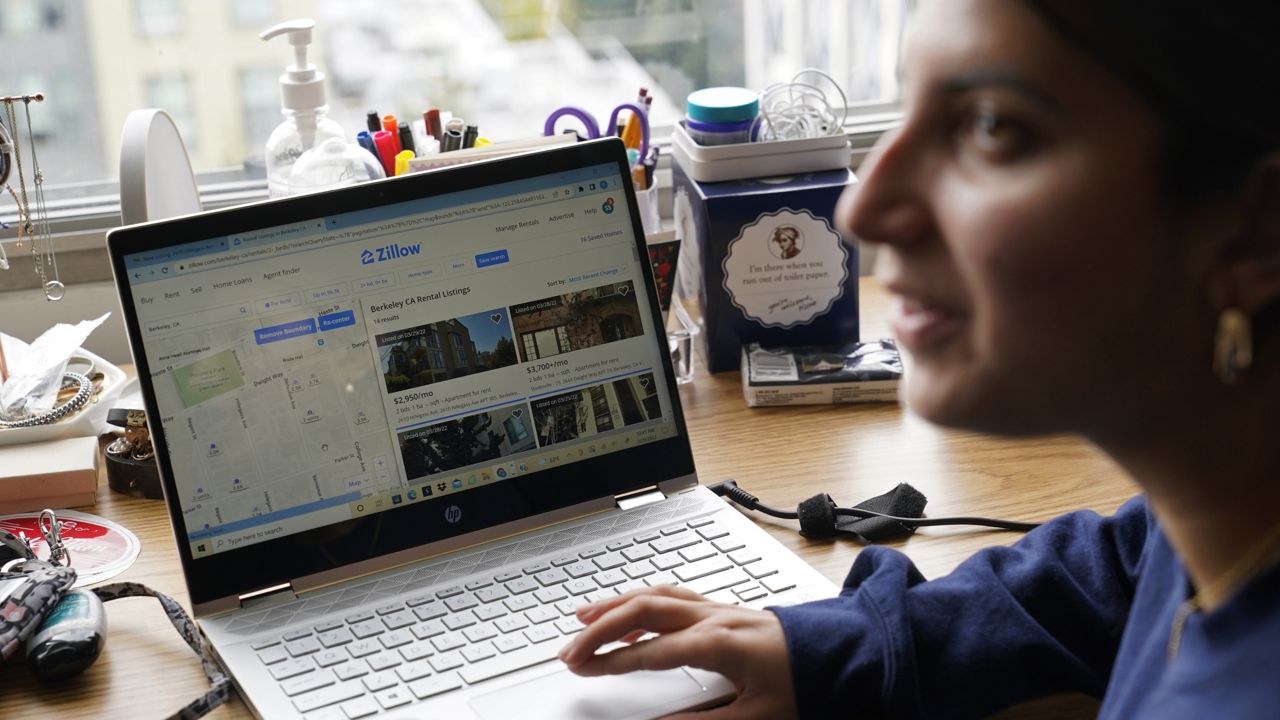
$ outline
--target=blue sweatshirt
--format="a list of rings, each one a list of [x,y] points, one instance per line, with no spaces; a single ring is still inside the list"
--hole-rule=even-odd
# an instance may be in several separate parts
[[[1069,514],[1036,529],[1012,547],[991,548],[976,554],[947,576],[928,583],[902,553],[874,546],[861,551],[838,597],[797,606],[771,608],[784,627],[801,718],[893,717],[898,718],[980,718],[1016,703],[1056,693],[1076,691],[1104,699],[1100,719],[1280,718],[1280,567],[1267,570],[1211,614],[1195,613],[1186,622],[1176,656],[1170,659],[1169,646],[1176,611],[1191,593],[1188,576],[1141,497],[1106,519],[1088,511]]]

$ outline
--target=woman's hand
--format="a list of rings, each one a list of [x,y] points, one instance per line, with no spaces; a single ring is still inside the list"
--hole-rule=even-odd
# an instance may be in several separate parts
[[[619,674],[637,670],[663,670],[689,666],[722,674],[736,687],[738,695],[730,704],[709,711],[679,714],[669,720],[783,719],[796,717],[792,679],[782,626],[772,613],[712,602],[695,593],[672,586],[659,586],[631,592],[578,609],[577,616],[587,627],[560,652],[560,657],[573,672],[585,676]],[[631,644],[602,654],[595,654],[600,647],[615,641]],[[657,633],[657,637],[637,642],[646,633]]]

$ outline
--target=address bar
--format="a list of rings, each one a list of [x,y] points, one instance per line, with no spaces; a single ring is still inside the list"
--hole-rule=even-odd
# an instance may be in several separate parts
[[[190,260],[186,265],[188,272],[237,263],[264,257],[295,252],[320,244],[341,243],[412,230],[434,225],[442,225],[463,220],[473,219],[501,212],[508,212],[525,206],[541,204],[549,199],[546,192],[540,191],[414,216],[376,223],[340,231],[280,242],[272,245]]]

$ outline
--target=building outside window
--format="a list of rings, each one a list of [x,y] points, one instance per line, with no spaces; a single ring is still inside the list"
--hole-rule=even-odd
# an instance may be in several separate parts
[[[119,221],[120,137],[127,115],[134,110],[157,107],[176,117],[207,209],[265,197],[264,147],[270,130],[281,122],[278,77],[295,58],[285,37],[263,42],[257,33],[282,20],[311,17],[318,22],[307,58],[325,73],[330,116],[354,138],[369,110],[419,121],[425,109],[435,108],[477,124],[481,135],[494,142],[540,135],[547,115],[562,105],[577,105],[604,119],[618,103],[634,100],[642,86],[653,100],[650,116],[654,139],[667,163],[670,129],[682,118],[685,96],[695,88],[734,84],[755,89],[790,78],[798,69],[818,64],[844,87],[849,104],[897,101],[897,53],[911,0],[337,0],[0,0],[0,94],[46,93],[48,100],[31,106],[32,133],[44,173],[51,228],[69,265],[77,268],[64,308],[75,301],[75,284],[93,282],[102,293],[112,284],[102,236]],[[529,339],[517,338],[518,347],[537,357],[568,351],[585,325]],[[16,240],[16,205],[0,194],[0,240],[12,254]],[[32,278],[0,273],[0,293],[33,290]]]
[[[173,118],[188,148],[196,150],[199,146],[199,129],[189,80],[183,75],[168,75],[148,78],[146,82],[146,96],[151,107],[165,108]]]
[[[92,134],[94,154],[49,174],[51,184],[111,179],[118,165],[118,138],[127,112],[145,105],[136,91],[153,74],[183,73],[191,78],[190,101],[200,128],[230,127],[192,158],[198,172],[247,167],[252,176],[268,130],[279,122],[278,88],[262,89],[294,59],[286,41],[262,42],[256,34],[280,20],[309,16],[318,22],[310,58],[328,77],[330,113],[354,135],[369,108],[416,119],[430,106],[476,121],[483,135],[495,141],[539,133],[546,114],[563,104],[580,105],[600,117],[645,86],[653,98],[652,119],[659,136],[682,116],[684,98],[692,89],[713,85],[740,85],[760,89],[810,65],[822,67],[844,86],[851,102],[897,98],[896,57],[908,0],[654,0],[533,2],[529,0],[263,0],[5,0],[0,5],[0,28],[6,48],[17,48],[9,36],[30,36],[74,26],[86,57],[75,65],[74,92],[82,115],[99,119],[84,131]],[[0,84],[58,60],[55,52],[14,52],[0,68]]]
[[[274,0],[231,0],[231,9],[232,21],[236,26],[255,28],[262,28],[278,21],[279,17],[278,3]]]
[[[271,67],[259,67],[239,70],[239,94],[243,124],[243,147],[250,147],[266,138],[281,121],[278,77],[280,73],[278,69]]]
[[[136,0],[135,16],[139,34],[148,38],[173,36],[181,34],[184,30],[185,20],[183,8],[181,0]]]

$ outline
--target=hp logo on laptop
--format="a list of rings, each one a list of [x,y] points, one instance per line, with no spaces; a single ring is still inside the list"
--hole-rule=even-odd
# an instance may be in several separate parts
[[[460,521],[462,514],[461,508],[456,505],[450,505],[445,512],[445,518],[448,523],[455,524]]]

